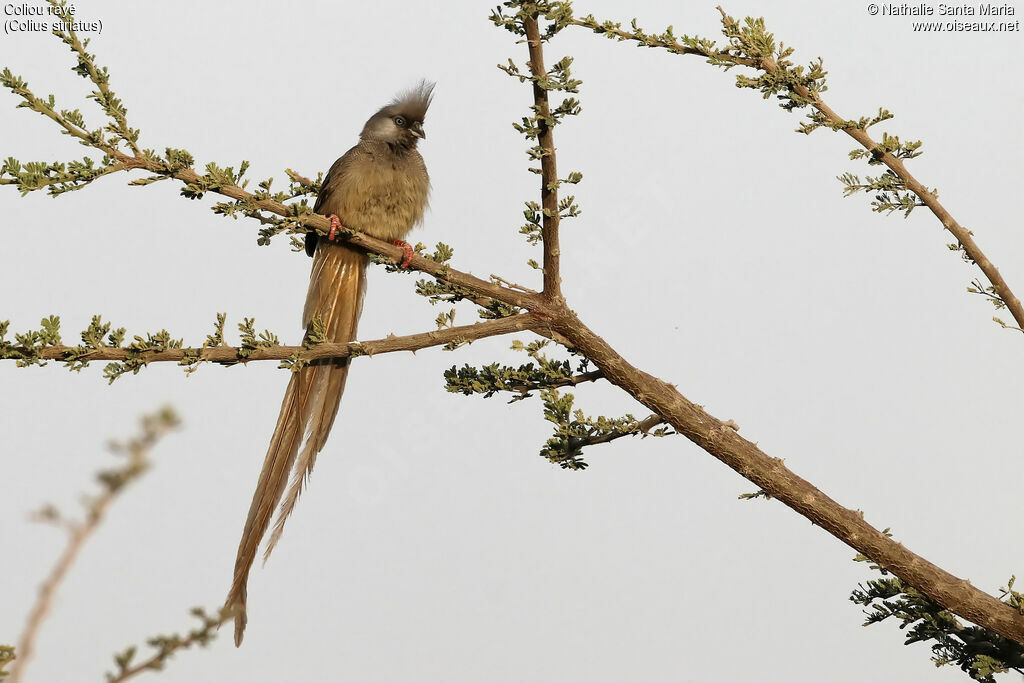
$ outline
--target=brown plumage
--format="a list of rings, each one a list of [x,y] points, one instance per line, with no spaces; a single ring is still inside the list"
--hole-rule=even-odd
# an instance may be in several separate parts
[[[415,146],[424,135],[422,124],[431,99],[433,84],[424,83],[401,95],[368,119],[361,133],[360,142],[338,159],[325,177],[313,211],[338,217],[343,225],[385,240],[401,240],[421,220],[427,205],[429,178],[422,158]],[[275,525],[264,555],[265,562],[274,547],[312,469],[317,455],[325,444],[339,406],[348,371],[348,359],[312,362],[291,376],[252,501],[237,554],[234,577],[226,605],[235,611],[235,644],[240,646],[246,623],[246,588],[248,575],[260,543],[268,529],[273,510],[281,502]],[[328,341],[345,342],[354,341],[365,289],[366,254],[309,232],[306,237],[306,251],[314,260],[302,321],[308,335],[315,317],[323,323]]]

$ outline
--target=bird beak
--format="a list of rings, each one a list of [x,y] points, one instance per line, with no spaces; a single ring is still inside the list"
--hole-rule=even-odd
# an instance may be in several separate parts
[[[409,130],[411,134],[418,138],[426,139],[426,134],[424,131],[420,122],[415,122],[410,126]]]

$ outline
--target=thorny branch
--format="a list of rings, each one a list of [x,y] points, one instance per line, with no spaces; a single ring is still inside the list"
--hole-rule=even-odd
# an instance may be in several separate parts
[[[916,196],[939,220],[945,229],[954,236],[967,258],[977,264],[991,284],[991,290],[1002,302],[1017,322],[1016,329],[1024,329],[1024,307],[1000,273],[973,238],[973,233],[961,225],[939,201],[936,193],[928,189],[908,171],[902,158],[872,138],[863,124],[840,117],[822,98],[820,93],[798,83],[793,83],[791,94],[797,103],[809,105],[820,114],[822,123],[847,134],[864,148],[875,162],[883,164],[902,181],[902,185]],[[702,56],[718,66],[745,66],[760,70],[771,76],[785,75],[777,60],[768,52],[757,60],[735,54],[736,50],[718,50],[708,41],[683,37],[683,44],[669,32],[662,36],[650,35],[639,30],[625,31],[613,22],[599,22],[589,16],[582,19],[571,19],[567,23],[589,29],[597,33],[636,42],[649,47],[662,48],[677,54]],[[743,33],[737,21],[718,6],[727,35],[739,36]]]
[[[697,445],[776,498],[952,612],[1024,646],[1024,616],[1011,607],[917,555],[867,523],[859,511],[846,509],[785,467],[782,460],[769,457],[753,443],[741,437],[735,424],[718,420],[681,395],[675,387],[633,367],[570,313],[552,326],[591,359],[612,382],[626,390]],[[1024,310],[998,272],[973,241],[969,232],[957,223],[931,193],[908,173],[901,160],[871,139],[862,128],[852,126],[828,108],[817,93],[798,84],[792,101],[809,103],[839,129],[844,130],[896,173],[961,243],[969,257],[978,263],[1019,324],[1024,324]],[[605,33],[683,54],[700,54],[714,64],[751,66],[776,75],[780,67],[770,55],[756,61],[714,48],[712,42],[687,38],[685,46],[671,37],[671,30],[662,38],[627,32],[608,22],[601,24],[588,17],[583,20],[569,19],[564,23],[584,26],[598,33]],[[738,32],[735,22],[720,9],[727,35]]]

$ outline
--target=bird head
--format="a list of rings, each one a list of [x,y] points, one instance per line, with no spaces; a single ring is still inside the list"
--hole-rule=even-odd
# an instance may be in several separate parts
[[[383,142],[395,147],[410,149],[415,147],[419,139],[426,137],[423,127],[424,118],[431,101],[434,84],[426,81],[421,81],[417,86],[400,94],[390,103],[382,108],[367,121],[360,135],[361,139],[370,141]]]

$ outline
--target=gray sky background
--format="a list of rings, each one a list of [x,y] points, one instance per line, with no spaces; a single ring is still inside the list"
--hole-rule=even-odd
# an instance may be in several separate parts
[[[243,648],[235,650],[227,627],[209,650],[176,655],[160,681],[960,681],[957,669],[933,670],[925,645],[905,647],[894,623],[863,629],[861,612],[846,596],[870,574],[854,552],[777,502],[736,500],[755,487],[682,438],[623,441],[589,451],[587,472],[564,472],[536,455],[550,431],[537,401],[509,404],[445,394],[441,372],[455,363],[523,362],[502,337],[451,354],[436,349],[356,361],[331,440],[273,558],[250,576],[250,622]],[[1020,506],[1020,423],[1024,338],[991,323],[992,307],[964,289],[979,273],[945,248],[952,239],[924,209],[906,219],[871,214],[866,196],[844,199],[836,175],[867,170],[846,156],[855,143],[842,134],[794,134],[800,120],[698,59],[631,47],[572,28],[549,45],[547,60],[574,54],[584,113],[557,130],[560,170],[585,173],[576,193],[584,213],[562,230],[564,289],[574,310],[631,362],[668,381],[827,493],[924,556],[991,593],[1024,568]],[[403,1],[382,3],[79,3],[78,19],[104,21],[92,45],[147,147],[187,147],[201,164],[252,162],[250,178],[283,177],[287,166],[314,176],[354,143],[363,121],[397,91],[426,76],[438,82],[422,150],[433,180],[432,209],[412,240],[453,244],[456,268],[540,286],[524,261],[541,253],[518,236],[522,202],[538,194],[512,126],[530,103],[529,89],[494,68],[526,50],[486,20],[492,3]],[[138,416],[169,402],[185,422],[154,451],[155,468],[120,498],[62,586],[27,675],[31,681],[101,681],[113,653],[151,636],[191,628],[190,606],[217,607],[227,593],[238,539],[288,376],[270,363],[204,368],[190,378],[168,363],[106,386],[101,363],[74,375],[57,365],[25,370],[0,364],[2,449],[0,641],[15,642],[40,582],[65,543],[58,531],[29,522],[27,513],[50,501],[71,514],[96,471],[112,464],[103,443],[135,433]],[[281,241],[257,248],[255,223],[213,216],[213,197],[185,202],[170,182],[136,189],[115,175],[57,200],[1,191],[0,314],[19,332],[59,313],[67,343],[98,313],[134,334],[166,328],[189,344],[201,343],[219,311],[228,312],[231,337],[243,315],[296,344],[310,261]],[[830,74],[826,101],[848,119],[889,108],[897,118],[875,129],[926,142],[910,168],[969,229],[1019,294],[1024,290],[1024,241],[1019,214],[1024,96],[1007,71],[1024,56],[1020,34],[914,33],[908,17],[869,16],[865,3],[735,2],[724,7],[732,16],[761,15],[802,64],[821,55]],[[0,61],[64,107],[80,107],[93,126],[102,119],[64,46],[45,33],[0,36]],[[412,293],[413,279],[372,270],[361,338],[427,331],[440,311]],[[716,38],[720,28],[714,3],[578,1],[576,12]],[[1,154],[25,161],[79,157],[84,150],[6,93],[0,99]],[[593,385],[577,390],[577,405],[592,414],[647,413],[616,389]]]

